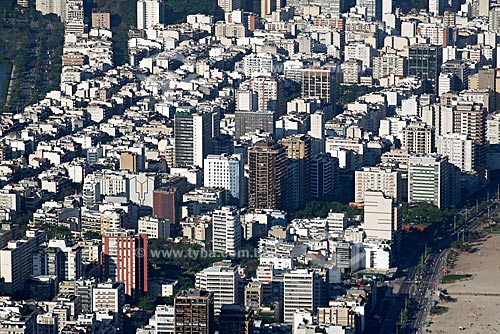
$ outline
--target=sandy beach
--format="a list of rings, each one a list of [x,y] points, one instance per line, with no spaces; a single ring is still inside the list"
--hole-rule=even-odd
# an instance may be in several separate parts
[[[450,269],[450,274],[472,274],[469,279],[447,284],[440,284],[440,289],[447,289],[450,297],[456,298],[456,302],[440,302],[439,305],[449,307],[448,312],[437,316],[429,316],[432,323],[428,328],[434,333],[444,334],[455,333],[500,333],[500,235],[488,236],[485,241],[474,245],[478,249],[473,253],[461,253],[455,266]],[[461,325],[465,330],[458,330]],[[436,294],[435,299],[439,299]]]

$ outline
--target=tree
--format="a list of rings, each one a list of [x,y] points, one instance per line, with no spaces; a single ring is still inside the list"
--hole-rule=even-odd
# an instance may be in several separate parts
[[[153,299],[149,297],[145,296],[143,297],[141,297],[138,302],[138,307],[144,310],[154,310],[155,308],[155,304]]]
[[[85,238],[91,240],[96,239],[100,239],[102,238],[101,234],[98,233],[93,231],[86,231],[84,235]]]
[[[326,217],[331,210],[334,212],[346,212],[348,217],[351,218],[362,212],[357,208],[353,207],[337,202],[312,201],[307,203],[303,209],[295,212],[291,214],[293,219],[300,218],[305,218]]]

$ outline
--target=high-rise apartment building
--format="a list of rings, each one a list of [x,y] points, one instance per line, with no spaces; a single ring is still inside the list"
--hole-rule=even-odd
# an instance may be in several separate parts
[[[257,131],[271,134],[271,136],[275,136],[276,123],[278,116],[276,111],[266,110],[259,111],[235,111],[235,138],[238,139],[246,134],[254,133]]]
[[[225,154],[220,155],[208,155],[204,162],[204,187],[217,187],[227,189],[232,198],[230,201],[235,205],[242,206],[246,203],[246,198],[244,168],[244,163],[241,154],[235,154],[231,155]]]
[[[417,154],[422,153],[429,153],[433,152],[434,148],[434,128],[425,123],[421,122],[412,122],[403,129],[403,137],[402,146],[407,149],[409,153],[413,153]]]
[[[408,163],[408,202],[413,203],[424,202],[431,203],[442,209],[444,209],[450,206],[450,183],[451,179],[448,158],[435,154],[425,155],[410,156]]]
[[[285,107],[284,80],[276,76],[262,75],[251,79],[249,85],[250,90],[257,94],[257,106],[258,110],[268,110],[275,111],[278,116],[285,113]]]
[[[500,144],[500,112],[497,111],[489,115],[488,114],[487,123],[487,142],[491,145],[496,145]]]
[[[38,314],[36,317],[36,334],[57,334],[59,333],[58,328],[58,317],[56,314],[52,313],[46,313],[42,314]]]
[[[476,167],[476,143],[466,134],[461,134],[454,133],[441,136],[439,136],[436,141],[437,153],[444,156],[447,156],[450,163],[458,167],[463,172],[474,172]]]
[[[241,246],[242,232],[239,210],[235,207],[224,206],[219,209],[214,211],[212,217],[212,248],[214,252],[234,256]]]
[[[49,240],[47,251],[47,265],[48,269],[47,274],[57,276],[58,282],[69,280],[77,280],[81,278],[83,273],[82,270],[82,251],[80,245],[71,245],[68,241],[52,239],[53,240]],[[50,250],[54,250],[54,252],[50,252]]]
[[[41,12],[43,15],[54,14],[61,18],[61,21],[65,22],[66,20],[66,0],[36,0],[35,6],[36,10]]]
[[[272,13],[273,12],[282,8],[285,7],[286,1],[284,0],[260,0],[260,16],[263,18],[270,17]]]
[[[282,139],[278,142],[285,147],[288,159],[294,159],[298,160],[299,173],[298,178],[298,186],[299,190],[298,195],[298,203],[301,207],[309,198],[309,191],[307,187],[310,177],[309,169],[312,156],[312,142],[311,137],[304,135],[294,135]]]
[[[327,68],[315,67],[300,70],[301,74],[301,92],[302,98],[314,98],[321,99],[324,103],[329,104],[333,104],[335,95],[334,94],[334,86],[335,84],[334,75],[331,69]]]
[[[100,9],[94,8],[93,7],[91,20],[92,28],[104,28],[110,30],[111,30],[111,16],[109,11],[104,9]]]
[[[443,62],[441,69],[441,73],[445,73],[452,74],[455,79],[455,88],[459,91],[463,90],[468,88],[469,81],[469,77],[470,69],[464,61],[460,60],[450,60],[444,63]]]
[[[500,32],[500,6],[496,5],[497,6],[492,6],[489,11],[489,30],[495,32]]]
[[[381,21],[382,19],[382,0],[357,0],[356,2],[356,6],[362,7],[366,8],[367,12],[367,19],[373,21]]]
[[[140,217],[138,220],[138,235],[146,235],[150,239],[165,239],[170,237],[170,220],[168,219],[147,216],[145,217]]]
[[[163,0],[137,0],[137,29],[148,29],[152,28],[156,25],[164,22],[164,4]]]
[[[92,309],[94,312],[103,311],[110,312],[113,316],[116,328],[119,333],[123,331],[123,308],[125,304],[125,289],[123,283],[118,283],[99,283],[92,291]]]
[[[25,8],[31,7],[33,5],[33,1],[31,0],[17,0],[17,5]]]
[[[389,76],[393,74],[399,77],[404,77],[407,72],[407,66],[404,58],[400,56],[391,54],[375,57],[373,59],[373,77],[377,79],[381,79]]]
[[[232,305],[223,305],[219,317],[219,334],[253,334],[254,320],[254,311],[247,307],[240,305],[234,304]]]
[[[181,218],[181,213],[182,195],[179,195],[178,189],[174,187],[168,188],[161,188],[154,191],[153,198],[153,216],[165,219],[169,219],[173,223],[178,223]]]
[[[120,155],[120,169],[123,170],[127,170],[131,172],[135,173],[139,171],[138,154],[135,152],[122,152]]]
[[[434,46],[426,44],[414,44],[409,47],[408,68],[408,72],[409,76],[413,76],[418,78],[421,80],[424,87],[424,91],[436,93],[437,89],[438,78],[440,73],[440,69],[442,62],[442,46]]]
[[[395,203],[394,199],[384,195],[383,191],[366,191],[364,199],[364,229],[367,237],[398,242],[399,238],[399,233],[402,227],[402,209],[401,205]]]
[[[402,186],[401,175],[399,171],[390,168],[378,167],[363,167],[362,170],[355,171],[355,202],[360,203],[364,202],[364,199],[367,191],[381,191],[387,197],[391,197],[397,202],[401,202],[402,196]]]
[[[344,51],[344,58],[345,62],[352,60],[358,60],[361,64],[362,69],[364,70],[371,67],[373,58],[372,53],[373,53],[372,46],[361,42],[352,42],[345,46]]]
[[[339,159],[327,153],[318,153],[311,158],[307,180],[309,194],[310,198],[321,199],[333,194],[339,191],[339,171],[340,173],[339,164]]]
[[[37,230],[28,230],[26,233],[26,238],[19,240],[13,240],[8,242],[6,247],[0,250],[0,275],[4,281],[4,292],[10,295],[14,295],[22,292],[26,281],[33,273],[33,254],[37,248],[45,239],[45,234]]]
[[[168,305],[158,305],[155,310],[154,320],[155,326],[155,330],[156,330],[155,334],[175,334],[175,307]]]
[[[474,140],[477,145],[483,145],[486,141],[486,120],[487,112],[486,108],[479,104],[471,102],[460,102],[456,107],[454,121],[454,126],[453,133],[468,134],[472,140]]]
[[[104,278],[123,283],[125,290],[125,294],[133,297],[142,295],[148,291],[147,244],[147,235],[135,235],[134,230],[113,229],[115,230],[106,230],[102,238],[103,242],[102,264],[103,268]]]
[[[279,209],[283,208],[285,195],[283,191],[285,183],[284,179],[285,175],[287,159],[286,156],[286,150],[283,146],[272,141],[259,141],[248,149],[248,207],[254,209]]]
[[[347,214],[345,213],[341,213],[330,211],[328,214],[327,219],[326,217],[327,221],[328,232],[331,236],[331,234],[339,235],[343,235],[344,232],[347,226]]]
[[[473,140],[476,145],[476,168],[483,168],[486,163],[486,151],[485,147],[486,141],[486,129],[487,109],[480,104],[469,102],[460,102],[456,107],[454,114],[454,119],[453,132],[460,134],[467,134],[471,140]]]
[[[211,113],[204,113],[191,111],[179,111],[175,113],[174,120],[174,164],[181,166],[196,166],[203,167],[203,160],[207,155],[211,153],[212,127],[212,117]]]
[[[233,11],[241,8],[241,0],[218,0],[218,5],[223,11],[227,13],[231,13]]]
[[[314,312],[319,303],[321,291],[320,292],[321,278],[311,269],[296,269],[284,274],[283,285],[283,293],[284,323],[293,323],[295,311],[301,309],[307,309]]]
[[[439,16],[443,15],[445,7],[445,5],[448,3],[444,0],[429,0],[429,9],[428,7],[429,14],[433,15],[434,16]]]
[[[184,333],[213,334],[215,326],[214,319],[214,294],[211,292],[195,289],[181,290],[176,296],[174,300],[175,333]]]
[[[276,72],[278,60],[276,56],[272,54],[268,53],[252,53],[245,56],[242,61],[243,71],[246,77],[253,77],[258,76],[264,74],[262,73],[272,74]]]
[[[215,263],[212,267],[207,268],[202,271],[197,273],[196,276],[195,287],[198,289],[205,290],[213,293],[214,311],[217,316],[220,312],[222,305],[227,304],[234,304],[237,300],[237,281],[238,277],[237,272],[237,268],[229,262],[224,261],[219,263]]]

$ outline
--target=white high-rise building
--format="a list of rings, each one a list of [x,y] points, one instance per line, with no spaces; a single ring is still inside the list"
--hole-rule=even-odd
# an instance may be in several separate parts
[[[115,171],[103,170],[103,171],[90,174],[85,177],[84,184],[84,190],[90,190],[91,186],[86,186],[87,183],[99,184],[99,195],[108,196],[119,196],[128,197],[128,193],[129,181],[127,177],[128,173],[127,171]],[[94,200],[98,199],[97,198],[92,189],[88,196],[94,196]]]
[[[58,328],[58,315],[54,313],[45,313],[41,314],[36,315],[36,326],[37,330],[36,333],[39,334],[57,334],[59,333]],[[23,331],[24,334],[27,331]]]
[[[178,107],[178,111],[175,113],[174,120],[174,163],[179,166],[196,166],[203,167],[204,158],[212,151],[212,140],[214,132],[213,123],[213,113],[196,112],[192,109],[180,111]]]
[[[204,162],[204,187],[220,187],[228,190],[234,200],[233,204],[241,206],[245,203],[246,192],[244,188],[244,165],[241,154],[235,154],[231,155],[224,154],[220,155],[208,155]]]
[[[138,234],[144,234],[148,236],[148,239],[165,239],[170,237],[170,219],[164,219],[147,216],[139,218],[138,223]]]
[[[111,283],[101,283],[94,287],[92,291],[92,308],[93,312],[106,311],[112,313],[116,323],[116,329],[120,331],[123,330],[123,308],[125,304],[125,289],[123,283]]]
[[[318,111],[310,115],[311,127],[311,129],[309,133],[310,136],[317,139],[324,139],[325,137],[325,119],[326,117],[323,111]]]
[[[443,0],[429,0],[429,9],[428,7],[429,14],[436,16],[442,15],[444,11],[445,3],[445,1]]]
[[[411,122],[408,126],[404,128],[403,133],[403,137],[402,146],[407,149],[411,153],[429,153],[433,152],[434,148],[434,128],[425,123],[421,122]]]
[[[174,307],[169,305],[158,305],[155,310],[155,314],[153,319],[155,331],[155,334],[175,334],[175,316]]]
[[[212,224],[213,251],[232,256],[236,255],[236,251],[241,247],[241,232],[242,230],[239,211],[236,207],[225,206],[220,209],[213,211]]]
[[[271,74],[276,72],[277,68],[276,67],[277,60],[275,55],[267,53],[251,53],[243,58],[242,63],[245,76],[250,77],[254,77],[259,75],[263,73]]]
[[[355,42],[349,44],[345,46],[345,57],[344,61],[353,60],[357,60],[361,61],[363,70],[371,67],[372,58],[372,46],[368,45],[361,42]]]
[[[320,277],[311,269],[297,269],[284,274],[284,289],[283,293],[284,301],[283,308],[284,306],[284,322],[291,324],[293,323],[295,311],[301,309],[308,309],[314,312],[319,303]]]
[[[424,155],[410,156],[408,163],[408,203],[425,202],[431,203],[440,208],[447,208],[450,204],[450,179],[448,161],[448,157],[443,157],[437,154]]]
[[[41,12],[43,15],[54,14],[55,14],[60,17],[63,22],[65,22],[66,12],[65,14],[66,6],[66,0],[36,0],[35,6],[36,10]]]
[[[346,213],[338,213],[329,211],[327,218],[328,234],[331,235],[331,234],[338,235],[343,235],[344,232],[347,226],[347,217]]]
[[[365,193],[364,204],[364,228],[367,238],[372,238],[395,241],[402,227],[402,207],[394,202],[393,198],[384,195],[383,191],[368,191]]]
[[[451,91],[455,91],[454,83],[456,79],[454,75],[449,73],[441,73],[438,80],[438,96],[444,95],[443,94]]]
[[[487,123],[487,139],[488,143],[492,145],[496,145],[500,144],[500,112],[494,112],[488,116]]]
[[[364,167],[363,169],[355,172],[355,200],[358,204],[364,202],[364,198],[367,191],[382,191],[386,197],[387,196],[394,198],[397,202],[401,202],[402,196],[402,188],[400,172],[390,168],[372,167]]]
[[[137,0],[137,29],[148,29],[152,28],[156,25],[164,22],[164,5],[163,0]]]
[[[226,13],[230,13],[235,10],[241,8],[241,1],[239,0],[218,0],[218,6]]]
[[[382,14],[384,17],[384,14],[393,14],[393,0],[382,0]]]
[[[77,280],[81,278],[82,272],[82,252],[81,248],[77,245],[69,245],[66,240],[59,240],[53,239],[49,240],[48,247],[49,249],[54,248],[58,248],[62,254],[60,263],[54,264],[54,265],[63,267],[59,268],[57,273],[48,273],[51,274],[58,274],[58,281],[69,280]],[[51,257],[49,255],[49,262]],[[48,263],[49,268],[50,267],[50,263]]]
[[[437,153],[448,157],[449,162],[459,168],[464,172],[474,172],[476,165],[476,146],[473,140],[469,138],[467,134],[458,134],[454,133],[438,137],[436,143],[437,149]]]
[[[374,21],[380,21],[382,18],[382,0],[356,0],[356,6],[366,8],[367,14],[367,20]]]
[[[25,239],[9,241],[6,247],[0,251],[0,275],[4,280],[4,292],[10,295],[14,294],[23,290],[25,281],[33,274],[33,254],[37,248],[45,239],[45,234],[35,230],[27,230]]]
[[[128,190],[128,199],[132,202],[142,207],[146,207],[153,208],[153,193],[160,185],[161,180],[157,173],[135,173],[127,175],[129,181]]]
[[[214,297],[214,313],[218,315],[223,304],[233,304],[236,302],[237,290],[237,279],[238,277],[236,267],[229,262],[223,261],[201,271],[196,274],[196,278],[195,287],[198,289],[205,290],[213,293]]]

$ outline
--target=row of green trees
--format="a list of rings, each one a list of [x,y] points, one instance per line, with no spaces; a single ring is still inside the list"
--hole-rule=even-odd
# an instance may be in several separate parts
[[[64,27],[59,18],[54,15],[43,15],[33,9],[23,9],[15,6],[15,1],[0,1],[0,62],[6,71],[6,77],[2,84],[2,92],[0,96],[0,111],[18,111],[27,105],[40,99],[49,91],[58,87],[60,81],[61,61],[64,33]],[[8,109],[5,105],[11,72],[15,66],[15,83],[12,87]]]

